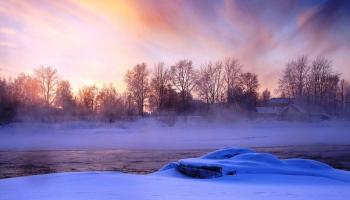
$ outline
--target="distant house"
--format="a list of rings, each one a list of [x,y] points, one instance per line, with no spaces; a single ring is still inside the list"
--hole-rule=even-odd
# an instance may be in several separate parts
[[[257,112],[259,116],[266,118],[280,118],[281,112],[286,108],[292,103],[292,100],[288,98],[271,98],[267,103],[267,105],[263,106],[257,107]]]
[[[257,107],[257,112],[260,116],[264,117],[275,118],[273,117],[278,117],[283,109],[285,108],[283,107],[274,107],[265,106],[261,107]]]
[[[302,108],[301,107],[294,104],[291,104],[289,105],[281,111],[280,116],[282,120],[298,121],[301,120],[309,120],[309,114]]]
[[[257,113],[260,117],[265,118],[271,118],[284,120],[295,121],[307,121],[312,120],[310,121],[319,120],[327,120],[331,118],[326,114],[321,113],[311,112],[303,107],[295,103],[294,99],[282,98],[273,98],[268,101],[268,102],[266,106],[257,107]]]
[[[271,98],[268,102],[268,106],[271,107],[285,107],[289,105],[294,102],[294,99],[288,98]]]

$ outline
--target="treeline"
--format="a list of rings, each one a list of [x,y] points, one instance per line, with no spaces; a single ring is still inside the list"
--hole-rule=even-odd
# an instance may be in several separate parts
[[[125,81],[127,88],[125,92],[118,92],[112,84],[99,88],[94,85],[84,86],[74,95],[70,82],[61,79],[56,69],[49,67],[38,67],[31,76],[23,73],[12,79],[0,78],[0,123],[19,121],[99,120],[111,122],[118,120],[127,120],[146,115],[186,115],[190,114],[203,115],[210,115],[214,112],[227,113],[239,113],[239,116],[254,116],[257,106],[267,105],[271,95],[267,89],[258,95],[259,82],[256,74],[244,71],[242,65],[235,58],[227,58],[219,61],[205,63],[195,68],[191,60],[181,60],[170,66],[160,63],[151,67],[144,63],[137,64],[125,74]],[[340,74],[334,72],[330,61],[322,57],[318,57],[310,63],[305,55],[295,60],[288,62],[279,81],[279,92],[282,97],[290,98],[301,105],[305,105],[309,108],[335,115],[345,115],[349,113],[350,107],[350,82],[340,78]]]
[[[232,109],[240,112],[253,113],[258,100],[258,78],[256,74],[242,71],[242,66],[236,59],[228,58],[223,61],[211,62],[201,65],[197,71],[190,60],[181,60],[171,66],[167,66],[163,63],[156,64],[152,69],[144,63],[138,64],[128,71],[125,76],[125,82],[128,90],[120,94],[112,84],[101,88],[92,85],[81,88],[78,93],[74,94],[69,81],[60,79],[56,69],[49,67],[40,67],[31,75],[21,74],[13,79],[1,78],[0,83],[0,121],[3,123],[7,122],[32,120],[37,121],[77,120],[100,120],[112,122],[116,120],[132,119],[138,116],[171,114],[207,113],[211,106],[228,106]]]
[[[344,116],[350,114],[350,82],[341,77],[341,74],[334,72],[331,61],[324,57],[319,56],[310,61],[307,56],[302,56],[288,62],[279,81],[279,91],[281,96],[291,98],[295,100],[297,104],[302,105],[310,111],[323,112],[332,115]]]
[[[148,69],[145,63],[138,64],[126,73],[127,94],[136,106],[136,110],[139,115],[143,115],[145,108],[153,114],[158,114],[163,112],[172,111],[179,113],[185,113],[204,110],[213,105],[224,104],[242,110],[240,111],[254,112],[258,99],[258,89],[259,85],[257,75],[253,73],[242,71],[242,65],[236,60],[232,58],[228,58],[223,61],[209,62],[200,66],[198,70],[194,69],[192,61],[188,60],[181,60],[169,67],[162,63],[156,64],[152,70]]]

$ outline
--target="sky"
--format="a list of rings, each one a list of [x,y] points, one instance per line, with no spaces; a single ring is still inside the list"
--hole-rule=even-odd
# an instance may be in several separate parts
[[[314,58],[319,55],[325,56],[332,61],[335,71],[342,74],[345,78],[350,78],[350,1],[332,0],[306,1],[287,0],[166,0],[61,0],[57,1],[45,0],[0,0],[0,76],[15,76],[21,72],[30,73],[41,65],[55,67],[62,78],[70,80],[74,88],[95,83],[99,86],[112,83],[121,91],[125,89],[124,76],[126,71],[141,62],[146,62],[151,69],[157,62],[164,62],[169,66],[181,59],[191,59],[196,68],[210,60],[215,61],[229,56],[237,58],[243,66],[243,71],[249,71],[259,74],[260,90],[267,88],[273,91],[277,88],[278,78],[288,60],[304,55]]]

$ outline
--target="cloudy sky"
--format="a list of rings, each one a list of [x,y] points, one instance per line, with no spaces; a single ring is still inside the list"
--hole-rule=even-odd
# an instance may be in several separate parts
[[[123,78],[127,69],[141,62],[145,62],[152,68],[156,62],[162,61],[170,65],[181,59],[192,59],[196,67],[210,60],[222,59],[228,56],[235,56],[244,66],[244,70],[258,73],[262,89],[269,88],[273,91],[276,87],[278,77],[287,61],[292,58],[305,54],[311,56],[324,55],[333,61],[334,69],[348,78],[350,73],[350,1],[330,0],[313,1],[263,0],[222,1],[218,0],[127,0],[123,1],[115,0],[58,0],[0,0],[0,75],[5,76],[14,76],[21,72],[30,73],[40,65],[51,66],[57,69],[62,78],[70,80],[75,88],[94,83],[99,85],[113,83],[122,91],[124,87]]]

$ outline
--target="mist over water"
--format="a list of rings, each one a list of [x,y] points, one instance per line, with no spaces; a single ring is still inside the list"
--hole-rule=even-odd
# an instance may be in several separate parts
[[[252,121],[248,120],[242,121],[225,122],[192,117],[186,119],[182,118],[170,125],[155,119],[149,118],[131,122],[102,123],[98,122],[76,122],[54,123],[49,124],[43,123],[17,123],[8,125],[0,128],[0,150],[73,150],[124,149],[203,149],[220,148],[228,146],[261,147],[280,146],[303,145],[326,144],[339,144],[341,145],[350,144],[350,123],[345,121],[329,121],[309,123],[277,121]]]

